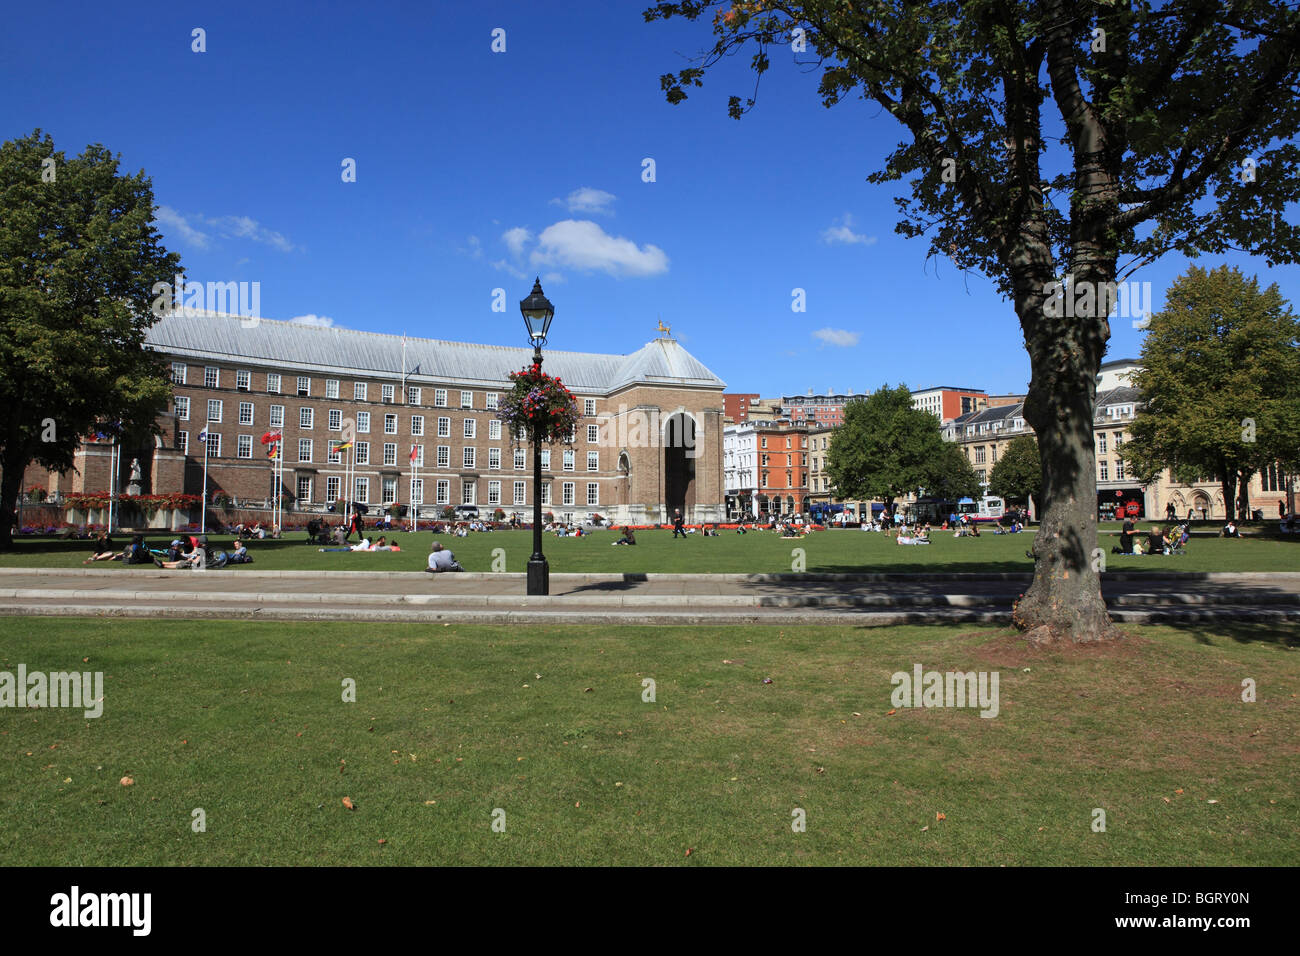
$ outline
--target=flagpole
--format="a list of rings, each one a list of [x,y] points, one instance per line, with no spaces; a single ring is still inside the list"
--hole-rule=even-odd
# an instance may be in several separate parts
[[[201,527],[201,534],[206,534],[206,515],[208,500],[207,489],[209,444],[206,426],[202,432],[201,436],[203,440],[204,450],[204,461],[202,486]]]
[[[109,492],[108,496],[109,504],[106,532],[111,535],[113,531],[114,501],[116,476],[116,466],[115,468],[117,446],[116,439],[110,444],[110,473]]]

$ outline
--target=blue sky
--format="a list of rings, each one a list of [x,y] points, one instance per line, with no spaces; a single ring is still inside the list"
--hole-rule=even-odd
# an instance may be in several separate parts
[[[446,3],[408,2],[23,4],[8,8],[0,50],[0,139],[12,139],[40,126],[70,155],[97,141],[152,177],[165,245],[181,254],[189,281],[260,281],[262,313],[359,329],[508,345],[527,344],[517,306],[538,273],[556,309],[550,348],[626,353],[654,337],[658,319],[735,391],[776,394],[873,389],[884,383],[975,385],[996,393],[1024,390],[1030,368],[1014,313],[986,279],[925,258],[926,243],[896,235],[893,190],[864,180],[903,135],[890,119],[859,99],[825,110],[816,94],[817,74],[778,54],[761,87],[758,107],[739,123],[725,116],[726,96],[752,92],[746,57],[726,64],[682,105],[667,105],[657,79],[710,42],[706,23],[643,23],[646,0]],[[1199,261],[1206,268],[1227,261],[1298,299],[1300,269],[1237,255]],[[1133,277],[1151,282],[1155,309],[1187,262],[1172,256]],[[1109,358],[1137,355],[1141,332],[1118,320]],[[341,181],[343,159],[356,161],[356,182]],[[206,53],[192,52],[194,28],[205,30]],[[491,311],[497,288],[505,289],[508,312]],[[791,309],[795,288],[805,290],[806,312]],[[642,181],[645,158],[655,160],[655,182]],[[491,50],[497,28],[505,30],[505,53]]]

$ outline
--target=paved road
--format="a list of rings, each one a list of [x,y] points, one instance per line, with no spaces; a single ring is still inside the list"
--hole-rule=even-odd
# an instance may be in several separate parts
[[[0,615],[73,615],[188,618],[243,618],[293,620],[475,621],[483,623],[599,623],[658,624],[831,623],[861,625],[953,621],[1007,624],[1014,599],[1029,585],[1029,574],[903,574],[645,575],[552,574],[549,597],[526,597],[524,574],[471,573],[434,575],[415,573],[265,571],[243,568],[201,572],[89,568],[85,569],[0,569]],[[1116,620],[1136,622],[1228,618],[1261,621],[1300,620],[1300,572],[1261,574],[1106,575],[1102,588]]]

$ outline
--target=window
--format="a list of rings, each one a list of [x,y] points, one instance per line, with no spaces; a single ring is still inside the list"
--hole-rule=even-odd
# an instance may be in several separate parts
[[[471,505],[476,503],[476,482],[473,480],[462,480],[462,504]]]
[[[551,454],[549,449],[543,449],[540,453],[540,458],[541,468],[548,472],[551,468],[551,464],[550,462]]]
[[[171,379],[173,383],[182,385],[186,384],[186,370],[187,366],[183,363],[171,363]]]
[[[599,453],[594,451],[589,451],[587,454],[587,471],[592,472],[599,471]]]
[[[397,414],[384,414],[384,434],[397,434]]]
[[[239,414],[238,421],[240,425],[253,425],[254,408],[253,403],[249,402],[239,402]]]
[[[332,503],[340,499],[341,478],[338,476],[327,476],[326,503]]]
[[[390,477],[383,477],[381,485],[381,500],[383,505],[390,505],[396,502],[397,490],[397,479]]]
[[[327,380],[325,398],[337,400],[340,394],[340,382],[337,380]]]
[[[207,421],[219,423],[222,421],[223,403],[221,400],[208,400],[207,405]]]
[[[411,436],[424,436],[424,416],[420,415],[413,415],[411,418]]]
[[[383,465],[396,465],[396,443],[383,443],[382,461]]]
[[[177,418],[181,420],[188,421],[190,416],[190,398],[182,396],[176,396],[174,399],[174,407]]]
[[[214,458],[221,456],[221,435],[209,431],[207,434],[207,455]]]
[[[266,389],[267,393],[278,394],[281,392],[281,376],[276,373],[268,373],[267,378],[267,385]]]
[[[381,403],[388,404],[392,404],[394,401],[394,386],[390,384],[385,384],[381,386]]]
[[[435,396],[434,403],[435,407],[447,407],[447,389],[435,389]]]
[[[189,448],[189,432],[181,431],[177,433],[177,448],[184,454],[188,454]]]
[[[460,408],[473,408],[473,392],[468,390],[462,390],[460,394]]]
[[[423,488],[424,480],[422,479],[413,478],[410,483],[410,500],[413,505],[418,505],[424,502]]]
[[[370,463],[369,458],[369,442],[354,442],[355,463],[359,465],[367,465]]]
[[[767,441],[767,437],[763,437],[761,440],[761,448],[768,448]]]
[[[237,435],[237,458],[252,459],[252,435]]]
[[[594,399],[588,398],[584,400],[584,416],[594,416],[596,413],[596,403]]]
[[[786,438],[786,448],[789,449],[792,447],[792,439],[788,436]]]
[[[1102,460],[1099,464],[1100,471],[1099,480],[1104,481],[1110,480],[1109,479],[1108,461]]]
[[[420,445],[413,445],[412,448],[415,453],[415,459],[410,463],[417,467],[425,467],[424,447],[421,443]]]
[[[437,448],[436,468],[446,469],[450,467],[450,446],[440,445]]]
[[[476,438],[476,420],[472,418],[465,418],[463,425],[463,429],[464,433],[463,437],[468,438]]]
[[[501,439],[501,420],[489,420],[488,424],[489,426],[488,436],[489,440],[496,441]]]
[[[594,506],[599,505],[599,484],[591,481],[587,484],[587,506]]]
[[[422,390],[420,387],[408,386],[406,392],[406,404],[418,406],[422,404],[421,400]]]
[[[310,407],[300,407],[300,428],[309,429],[313,428],[314,416],[314,409]]]
[[[490,505],[497,505],[501,503],[501,482],[497,480],[488,481],[488,494],[487,503]]]
[[[983,468],[976,471],[978,481],[982,484],[986,483],[986,472]]]
[[[354,479],[355,485],[355,491],[354,500],[363,503],[369,503],[369,477],[357,477]]]
[[[205,367],[204,383],[207,388],[215,388],[219,387],[219,369],[214,367]]]
[[[1098,433],[1098,454],[1107,454],[1107,439],[1105,433]]]
[[[370,431],[370,412],[356,412],[356,432],[367,435]]]
[[[587,440],[589,444],[599,444],[599,425],[589,424],[587,427]]]
[[[766,467],[769,463],[769,455],[764,454],[760,456],[761,458],[761,464]]]
[[[564,471],[575,471],[575,451],[571,449],[563,450],[562,467]]]
[[[328,419],[327,426],[330,431],[341,431],[342,418],[341,409],[332,408],[328,410]]]
[[[975,454],[974,463],[978,465],[980,464],[984,464],[986,460],[986,450],[984,446],[975,447]]]
[[[491,470],[499,470],[501,466],[500,453],[500,448],[488,448],[488,468]]]
[[[487,392],[485,395],[485,408],[488,410],[496,410],[498,407],[499,393],[493,392]]]
[[[274,427],[283,427],[285,406],[281,405],[271,405],[269,411],[269,426]]]
[[[513,484],[513,503],[516,505],[524,505],[526,502],[526,482],[516,480]]]
[[[998,447],[994,444],[991,448],[991,462],[996,463],[998,459]]]
[[[468,468],[474,468],[476,465],[476,449],[472,446],[463,447],[463,467]]]
[[[354,400],[359,401],[366,401],[368,388],[367,383],[361,382],[356,382],[354,385]]]
[[[1125,474],[1124,461],[1122,460],[1116,460],[1115,465],[1115,478],[1118,482],[1124,480]]]
[[[1113,442],[1115,449],[1119,449],[1123,445],[1124,436],[1122,431],[1118,431],[1114,433],[1114,438]]]
[[[562,482],[562,505],[571,507],[574,503],[574,498],[575,482]]]
[[[513,468],[516,470],[524,470],[526,467],[526,455],[524,449],[516,449],[513,453]]]
[[[296,496],[299,503],[306,503],[311,502],[312,478],[299,476],[296,480]]]
[[[551,486],[549,482],[544,482],[541,486],[541,502],[544,506],[552,504]]]
[[[437,420],[437,437],[450,437],[450,418],[446,417],[439,417]]]
[[[310,396],[311,377],[301,376],[297,376],[296,392],[298,396]]]
[[[298,446],[298,462],[312,462],[312,439],[299,439]]]

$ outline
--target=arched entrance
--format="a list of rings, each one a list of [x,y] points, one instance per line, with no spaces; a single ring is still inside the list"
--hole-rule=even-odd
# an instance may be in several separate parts
[[[678,509],[689,518],[689,507],[695,504],[695,471],[696,425],[694,419],[684,412],[678,412],[669,417],[664,426],[664,495],[669,517]]]

